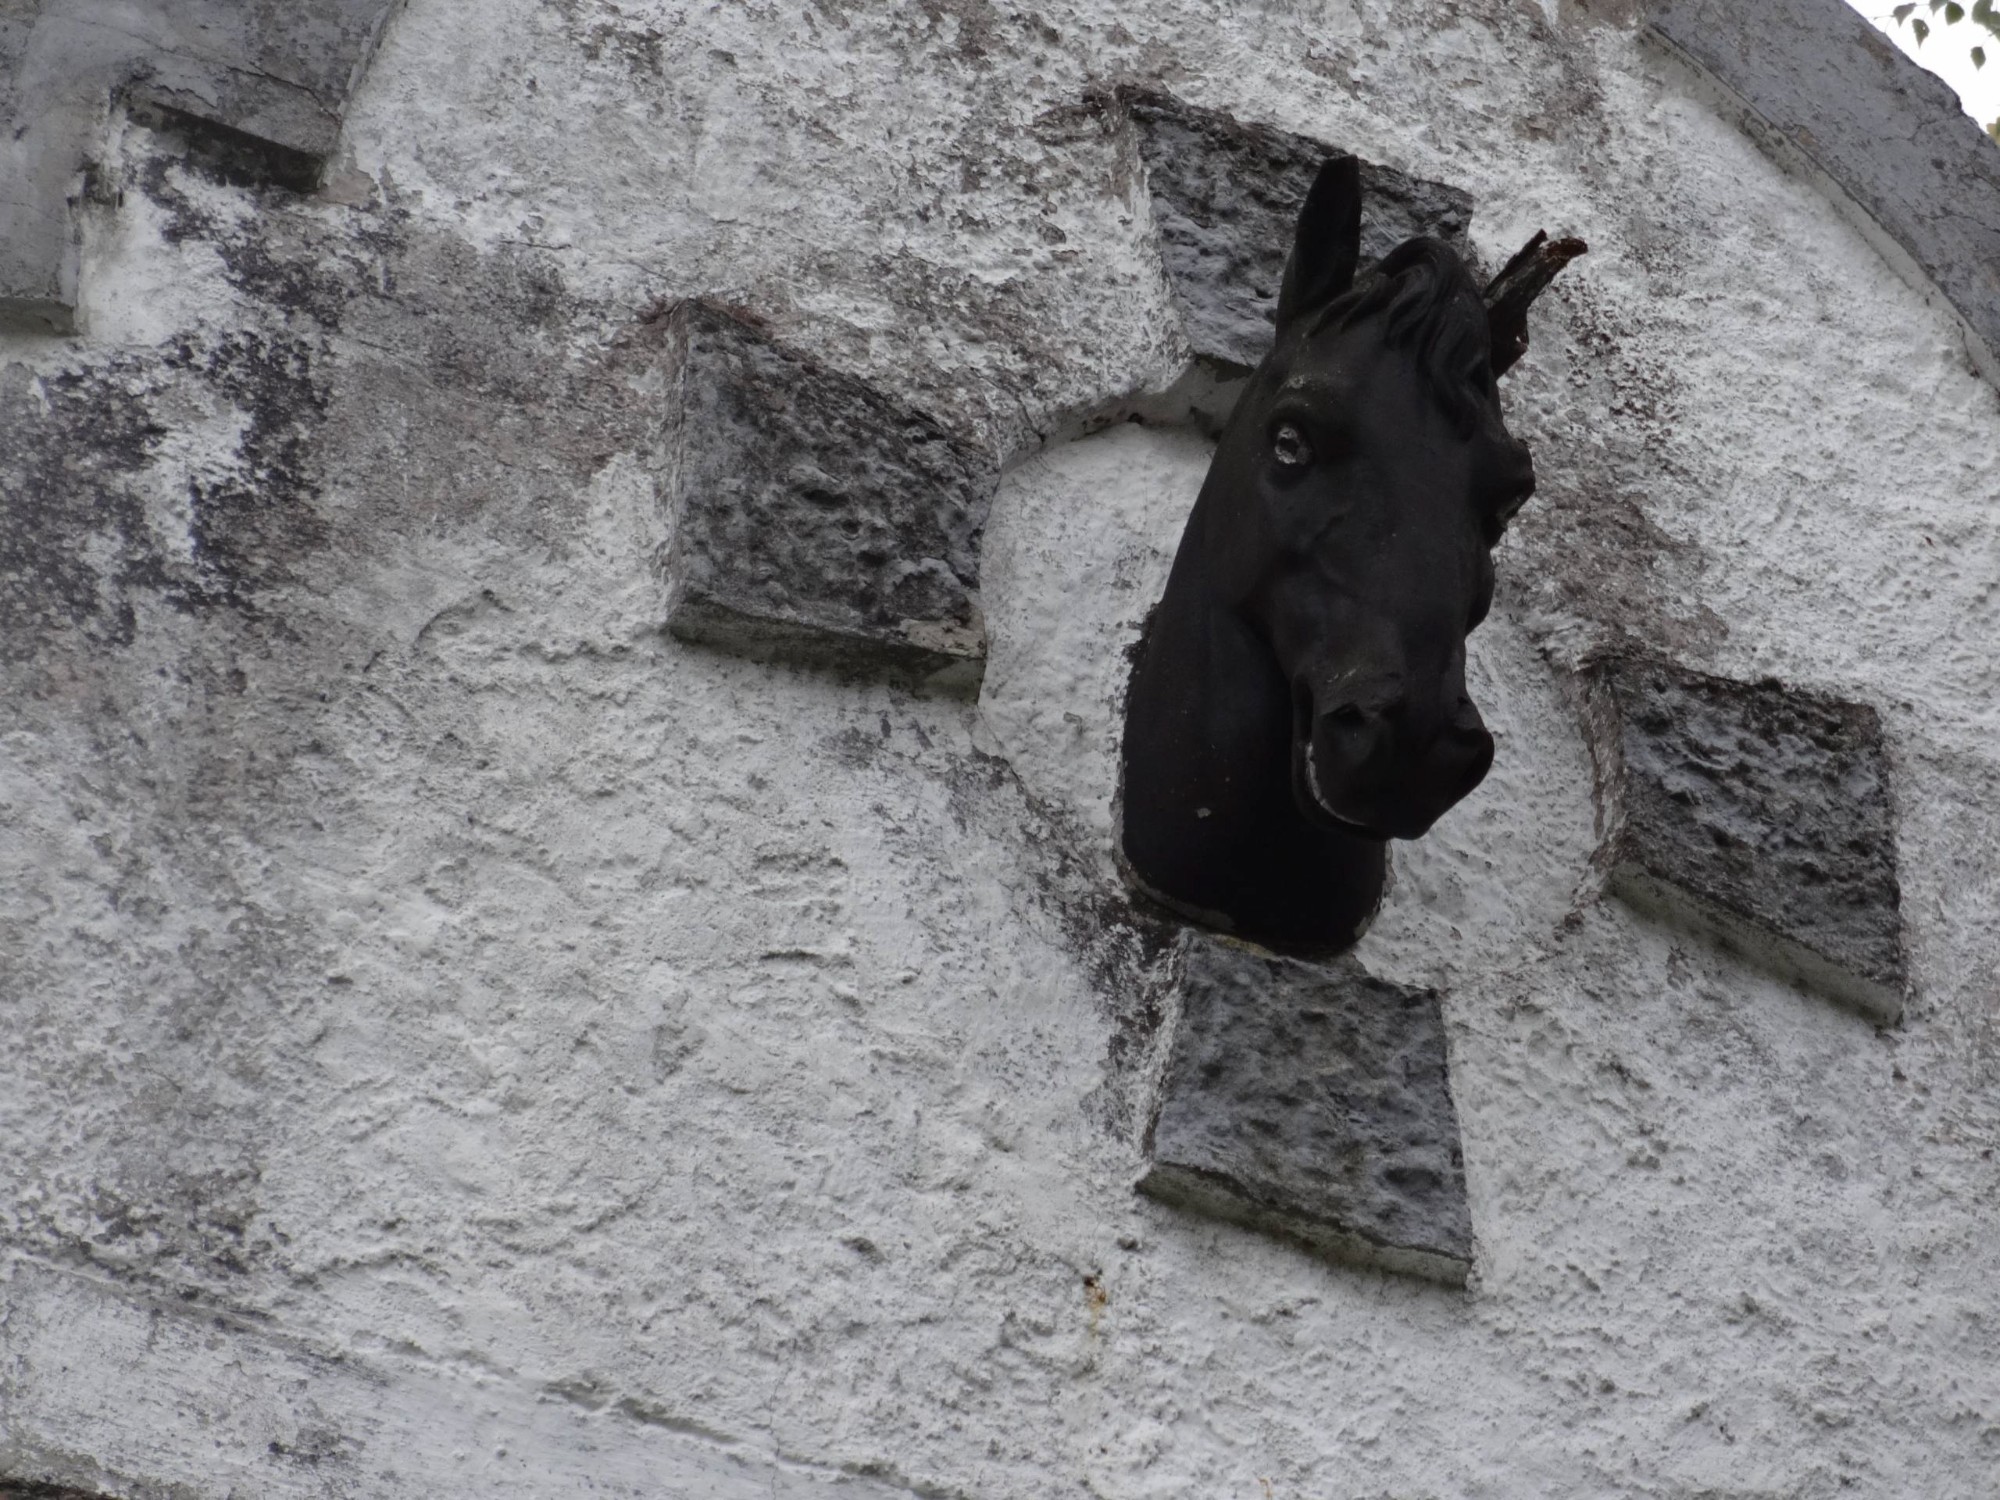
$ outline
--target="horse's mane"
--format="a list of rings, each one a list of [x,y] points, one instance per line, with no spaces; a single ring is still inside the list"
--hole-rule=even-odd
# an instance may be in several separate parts
[[[1490,338],[1482,294],[1456,251],[1439,239],[1418,236],[1402,243],[1361,274],[1349,290],[1327,303],[1310,326],[1309,335],[1335,325],[1343,331],[1379,314],[1386,314],[1385,342],[1392,347],[1414,345],[1419,366],[1447,414],[1463,436],[1470,433],[1491,393]]]

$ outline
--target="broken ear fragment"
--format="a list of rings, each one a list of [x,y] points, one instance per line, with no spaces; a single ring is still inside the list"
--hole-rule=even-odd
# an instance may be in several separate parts
[[[1551,241],[1545,232],[1539,232],[1513,257],[1487,287],[1484,294],[1490,332],[1492,373],[1497,377],[1509,370],[1528,349],[1527,312],[1536,298],[1571,261],[1588,252],[1586,242],[1573,236]]]

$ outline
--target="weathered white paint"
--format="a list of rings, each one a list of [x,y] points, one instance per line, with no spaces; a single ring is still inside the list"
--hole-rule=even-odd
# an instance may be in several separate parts
[[[283,213],[175,173],[225,227],[179,240],[138,183],[91,221],[85,341],[4,346],[44,378],[119,354],[169,434],[145,473],[148,526],[185,551],[187,477],[238,465],[246,412],[151,352],[176,334],[289,326],[228,274],[230,234],[334,248],[397,207],[411,246],[470,245],[468,266],[553,265],[566,284],[536,378],[583,367],[655,298],[722,289],[770,311],[786,334],[1021,449],[995,508],[985,567],[993,660],[976,706],[730,660],[661,637],[650,451],[636,440],[549,502],[532,485],[557,462],[505,426],[533,384],[465,395],[449,450],[492,487],[460,495],[437,466],[383,464],[346,417],[379,381],[431,385],[476,308],[382,329],[358,305],[326,345],[325,543],[260,596],[282,629],[142,598],[130,646],[58,638],[10,668],[0,743],[0,969],[8,1042],[0,1085],[0,1471],[146,1496],[512,1494],[1342,1497],[1984,1495],[2000,1467],[1995,1124],[2000,795],[1993,392],[1970,372],[1956,331],[1815,194],[1765,161],[1673,64],[1578,8],[1502,4],[799,5],[410,0],[364,84],[329,193]],[[1123,664],[1206,464],[1196,438],[1131,426],[1035,453],[1031,438],[1108,393],[1165,383],[1182,357],[1117,142],[1056,112],[1119,70],[1473,190],[1489,258],[1546,224],[1594,246],[1549,301],[1507,400],[1545,486],[1501,552],[1501,605],[1474,642],[1475,690],[1501,740],[1495,775],[1423,845],[1398,851],[1395,897],[1363,951],[1380,973],[1444,986],[1480,1260],[1468,1293],[1347,1270],[1135,1198],[1146,960],[1095,948]],[[1589,770],[1559,670],[1622,625],[1700,668],[1787,679],[1877,703],[1896,738],[1916,1001],[1893,1033],[1592,897]],[[135,175],[159,145],[128,130],[118,160]],[[604,377],[644,393],[642,358]]]

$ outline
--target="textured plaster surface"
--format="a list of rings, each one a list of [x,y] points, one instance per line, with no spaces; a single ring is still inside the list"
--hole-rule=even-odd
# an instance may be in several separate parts
[[[0,222],[0,316],[40,329],[70,332],[75,322],[82,203],[91,193],[103,152],[107,110],[130,108],[179,128],[192,127],[215,159],[259,178],[314,187],[337,144],[343,111],[389,19],[402,0],[295,0],[247,5],[228,0],[12,0],[0,20]]]
[[[1746,114],[1744,123],[1775,152],[1824,181],[1919,288],[1940,290],[1965,322],[1972,351],[1990,377],[2000,368],[2000,162],[1983,130],[1966,116],[1950,87],[1906,57],[1843,0],[1787,0],[1784,4],[1745,6],[1718,0],[1656,0],[1648,15],[1653,34],[1720,86]]]
[[[1886,1022],[1902,1010],[1905,973],[1891,776],[1878,714],[1870,707],[1788,690],[1774,681],[1747,685],[1630,659],[1606,663],[1592,671],[1590,718],[1606,843],[1597,857],[1613,888],[1637,904],[1681,917]]]
[[[1225,939],[1190,932],[1179,947],[1166,1066],[1147,1137],[1149,1161],[1139,1189],[1164,1202],[1285,1235],[1340,1259],[1463,1284],[1473,1251],[1438,994],[1374,979],[1352,958],[1318,965],[1272,955]]]
[[[1967,366],[1959,330],[1648,42],[1573,5],[860,5],[410,0],[358,90],[325,185],[309,198],[217,176],[141,125],[112,122],[105,199],[85,208],[83,338],[0,343],[0,1006],[0,1474],[131,1496],[733,1493],[729,1486],[963,1497],[1774,1497],[1987,1494],[2000,1448],[1998,1241],[2000,800],[1995,395]],[[1499,551],[1499,604],[1472,640],[1470,683],[1500,743],[1495,773],[1423,843],[1396,850],[1397,889],[1359,956],[1382,979],[1440,989],[1477,1254],[1465,1292],[1348,1268],[1135,1195],[1172,935],[1125,906],[1107,852],[1119,690],[1207,457],[1196,436],[1132,425],[1036,452],[1034,438],[1113,391],[1155,389],[1188,359],[1128,155],[1077,99],[1124,74],[1474,194],[1473,247],[1492,261],[1544,225],[1593,245],[1549,295],[1505,399],[1543,482]],[[783,339],[1012,455],[984,537],[988,674],[976,703],[733,658],[663,634],[662,363],[653,309],[701,293],[758,307]],[[1591,764],[1558,670],[1625,638],[1722,676],[1779,679],[1879,709],[1895,778],[1912,1003],[1888,1031],[1590,892]]]

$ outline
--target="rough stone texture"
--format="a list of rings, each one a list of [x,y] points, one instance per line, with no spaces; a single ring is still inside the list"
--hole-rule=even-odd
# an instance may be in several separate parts
[[[65,334],[74,330],[81,201],[106,149],[106,110],[116,104],[197,132],[221,156],[269,180],[303,190],[316,186],[336,145],[344,110],[399,0],[298,0],[294,3],[247,5],[225,0],[137,0],[109,14],[102,0],[18,0],[0,20],[0,120],[10,124],[0,142],[0,318]]]
[[[1457,1117],[1451,1097],[1445,1032],[1437,993],[1376,980],[1351,958],[1323,965],[1277,957],[1244,945],[1191,932],[1182,942],[1178,991],[1180,1006],[1150,1137],[1151,1159],[1139,1189],[1164,1201],[1304,1241],[1337,1258],[1462,1285],[1470,1268],[1473,1246]]]
[[[1959,329],[1638,33],[1505,0],[1218,6],[1207,0],[692,6],[672,0],[410,0],[364,77],[322,190],[302,196],[211,167],[180,132],[115,129],[83,237],[81,337],[0,336],[0,1367],[0,1473],[145,1499],[722,1494],[730,1470],[958,1500],[1212,1496],[1725,1500],[1984,1495],[2000,1435],[2000,1241],[2000,990],[2000,528],[1987,508],[2000,397],[1966,365]],[[1035,438],[1101,391],[1157,389],[1187,362],[1130,144],[1074,107],[1095,79],[1132,76],[1478,194],[1472,242],[1490,265],[1541,226],[1583,233],[1594,249],[1538,304],[1534,346],[1502,390],[1543,482],[1500,550],[1497,608],[1470,641],[1469,684],[1500,744],[1489,781],[1396,862],[1397,885],[1358,956],[1380,978],[1443,991],[1478,1257],[1465,1294],[1348,1269],[1133,1193],[1168,981],[1158,935],[1123,904],[1109,851],[1120,685],[1209,457],[1197,432],[1132,424],[1039,450]],[[1001,479],[981,551],[989,661],[977,703],[687,647],[662,630],[662,304],[713,292],[770,317],[774,338],[1018,459]],[[1743,681],[1771,675],[1878,705],[1894,743],[1912,1003],[1888,1031],[1580,887],[1593,849],[1590,756],[1556,671],[1624,633]]]
[[[1194,106],[1161,92],[1125,87],[1114,96],[1136,127],[1161,257],[1190,346],[1198,357],[1237,375],[1259,364],[1271,345],[1278,294],[1300,207],[1320,165],[1341,147]],[[1361,173],[1364,198],[1361,250],[1363,266],[1412,236],[1432,235],[1464,251],[1474,200],[1463,190],[1364,160]]]
[[[1593,672],[1589,710],[1607,837],[1599,859],[1613,890],[1644,909],[1678,916],[1886,1023],[1900,1017],[1907,983],[1891,777],[1879,716],[1872,708],[1793,690],[1773,681],[1752,685],[1696,674],[1655,662],[1614,659]]]
[[[692,300],[669,314],[668,469],[673,538],[667,557],[668,625],[681,639],[717,644],[754,656],[781,656],[866,670],[888,667],[961,688],[976,687],[986,645],[978,592],[979,545],[998,475],[991,459],[938,424],[866,385],[773,342],[751,315]]]
[[[1652,32],[1746,106],[1756,135],[1788,162],[1823,178],[1899,253],[1890,258],[1942,292],[1967,325],[1974,354],[1990,378],[2000,379],[2000,153],[1962,108],[1952,88],[1905,56],[1844,0],[1786,0],[1748,5],[1729,0],[1651,0],[1649,23]]]

